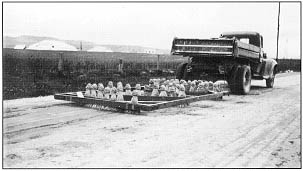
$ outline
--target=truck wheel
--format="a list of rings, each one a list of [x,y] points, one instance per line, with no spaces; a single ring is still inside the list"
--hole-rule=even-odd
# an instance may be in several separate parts
[[[228,82],[229,87],[232,93],[235,93],[236,91],[236,81],[237,73],[239,68],[240,67],[236,66],[234,67],[233,67],[229,75],[227,80]]]
[[[274,82],[276,71],[276,66],[273,71],[273,76],[267,79],[266,80],[266,87],[269,88],[273,88]]]
[[[249,66],[245,65],[243,65],[238,69],[235,82],[235,90],[237,94],[242,94],[244,95],[249,93],[251,86],[251,71]]]
[[[179,64],[176,71],[176,79],[180,79],[179,80],[183,79],[184,75],[184,71],[187,65],[187,63],[181,63],[183,64]]]
[[[266,79],[266,87],[269,88],[273,88],[274,82],[274,77],[272,78]]]

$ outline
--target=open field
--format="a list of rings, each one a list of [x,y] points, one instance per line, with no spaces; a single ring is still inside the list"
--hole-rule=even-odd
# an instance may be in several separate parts
[[[252,90],[248,96],[238,96],[234,95],[226,96],[220,101],[204,101],[196,102],[185,108],[174,107],[150,112],[144,112],[140,115],[122,114],[111,111],[101,111],[89,108],[78,107],[68,102],[54,100],[52,96],[11,100],[4,100],[4,110],[3,118],[4,130],[4,168],[29,168],[38,167],[42,168],[75,167],[82,168],[103,167],[189,167],[208,168],[212,167],[225,168],[235,167],[254,168],[264,167],[275,168],[301,168],[300,119],[300,73],[286,73],[277,75],[274,89],[265,89],[265,81],[252,81]]]

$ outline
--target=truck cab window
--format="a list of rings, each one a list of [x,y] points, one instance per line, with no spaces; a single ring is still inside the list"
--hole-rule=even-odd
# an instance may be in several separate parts
[[[250,44],[248,43],[250,42],[248,38],[240,38],[239,40],[244,43]]]
[[[255,36],[256,37],[250,37],[249,40],[249,44],[259,47],[261,47],[260,42],[260,38]]]

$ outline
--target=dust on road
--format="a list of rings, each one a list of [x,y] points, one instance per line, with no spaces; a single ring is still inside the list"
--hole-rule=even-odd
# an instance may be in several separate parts
[[[83,168],[96,167],[155,167],[159,168],[164,167],[195,167],[202,168],[217,167],[221,168],[236,167],[246,167],[251,168],[268,167],[273,168],[284,167],[301,168],[300,131],[300,73],[278,75],[274,89],[265,89],[265,81],[253,81],[253,89],[248,96],[239,96],[233,95],[224,97],[222,101],[204,101],[196,102],[185,108],[174,107],[150,112],[145,112],[141,115],[122,114],[110,111],[99,111],[94,109],[79,107],[67,102],[54,100],[52,96],[45,97],[10,100],[4,101],[4,112],[3,116],[4,132],[4,168],[43,168],[47,167],[56,168],[79,167]]]

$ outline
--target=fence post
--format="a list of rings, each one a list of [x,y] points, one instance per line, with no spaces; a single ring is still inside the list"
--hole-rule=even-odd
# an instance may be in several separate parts
[[[63,53],[62,52],[58,53],[60,54],[58,65],[58,70],[60,73],[63,69]]]
[[[118,72],[123,73],[123,61],[120,57],[119,61],[118,70]]]
[[[159,61],[160,55],[157,55],[157,70],[159,70]]]

